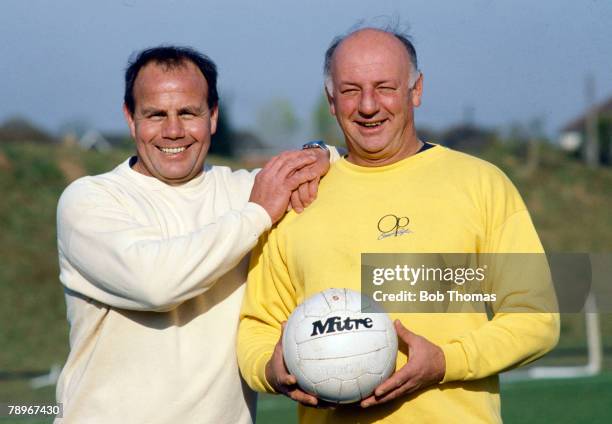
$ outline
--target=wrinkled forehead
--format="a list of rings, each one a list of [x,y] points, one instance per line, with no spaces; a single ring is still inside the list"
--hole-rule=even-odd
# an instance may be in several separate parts
[[[369,76],[383,79],[394,78],[408,78],[410,74],[410,58],[404,46],[393,35],[375,32],[369,32],[365,34],[356,33],[340,43],[332,59],[331,70],[332,78],[336,80],[352,76]]]
[[[134,86],[134,91],[135,95],[147,93],[151,93],[181,91],[191,91],[206,95],[207,91],[207,83],[205,77],[197,67],[192,63],[187,61],[170,66],[153,62],[144,66],[137,75]]]

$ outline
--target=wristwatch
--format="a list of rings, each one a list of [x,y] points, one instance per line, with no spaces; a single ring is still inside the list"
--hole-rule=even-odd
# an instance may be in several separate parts
[[[325,151],[329,151],[329,149],[325,143],[321,140],[317,140],[315,141],[311,141],[306,143],[302,145],[302,150],[314,148],[318,148],[323,150]]]

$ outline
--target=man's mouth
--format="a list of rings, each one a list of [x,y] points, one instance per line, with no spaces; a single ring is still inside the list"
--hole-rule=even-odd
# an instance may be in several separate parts
[[[357,124],[363,127],[367,128],[371,128],[378,127],[382,125],[386,122],[386,119],[382,119],[384,120],[374,121],[356,121]]]
[[[176,154],[181,153],[186,150],[189,146],[173,147],[165,147],[157,146],[158,149],[162,152],[166,154]]]

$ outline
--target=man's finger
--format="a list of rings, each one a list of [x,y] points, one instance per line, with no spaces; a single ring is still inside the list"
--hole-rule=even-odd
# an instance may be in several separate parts
[[[297,380],[296,380],[295,376],[294,376],[283,371],[283,372],[284,373],[279,376],[279,382],[284,385],[287,386],[291,386],[297,384]]]
[[[287,178],[285,182],[290,190],[294,190],[298,188],[301,184],[306,183],[318,177],[317,173],[313,169],[309,168],[304,168],[297,171]]]
[[[373,405],[376,404],[376,398],[373,393],[372,395],[369,396],[365,398],[360,401],[360,406],[363,408],[365,408]]]
[[[268,160],[264,165],[261,172],[272,172],[276,173],[282,164],[283,163],[280,157],[281,156],[274,156]]]
[[[410,356],[410,352],[415,341],[416,335],[406,328],[399,320],[394,320],[394,326],[396,330],[396,334],[398,335],[398,349],[402,352],[408,356]]]
[[[371,396],[363,400],[360,405],[365,408],[379,404],[391,401],[395,399],[410,393],[418,389],[418,385],[414,381],[410,380],[393,390],[383,396]]]
[[[292,151],[287,151],[282,153],[278,155],[282,160],[293,160],[297,158],[303,158],[305,157],[310,158],[311,162],[317,162],[317,156],[315,151],[309,150],[294,150]]]
[[[308,206],[312,203],[313,199],[311,195],[310,196],[309,182],[307,182],[300,185],[297,190],[300,200],[305,208],[306,207]]]
[[[405,327],[403,325],[399,319],[394,320],[394,324],[398,337],[403,340],[408,344],[408,343],[414,334]]]
[[[290,200],[290,204],[291,208],[295,210],[295,212],[299,213],[303,212],[305,206],[300,196],[300,194],[298,190],[294,190],[291,194]]]
[[[374,394],[377,398],[383,396],[387,393],[392,391],[400,387],[410,380],[414,376],[415,372],[414,367],[414,363],[407,361],[409,362],[398,370],[382,383],[375,389]]]
[[[287,324],[286,320],[281,323],[281,332],[278,343],[274,349],[279,351],[275,353],[279,374],[279,380],[283,380],[280,382],[285,385],[289,386],[297,384],[297,380],[295,376],[289,373],[289,372],[284,361],[282,345],[282,341],[283,335]]]
[[[290,390],[287,394],[290,398],[305,405],[310,406],[316,406],[318,402],[317,398],[297,388]]]
[[[388,392],[392,391],[403,385],[407,381],[407,377],[404,376],[403,373],[399,373],[404,369],[402,368],[388,379],[381,384],[376,388],[374,393],[376,397],[380,397],[384,395]]]
[[[296,384],[297,382],[296,378],[287,371],[283,360],[281,355],[281,357],[275,360],[275,372],[277,377],[277,381],[284,386],[291,386]]]
[[[308,185],[309,193],[311,197],[311,202],[315,200],[317,196],[320,177],[318,177],[308,183]]]
[[[284,160],[281,159],[282,163],[278,170],[278,178],[284,179],[294,174],[303,168],[308,166],[316,161],[316,156],[311,152],[299,152],[302,153],[294,157],[290,157]]]
[[[280,179],[284,179],[288,175],[289,175],[297,169],[311,164],[316,160],[316,156],[311,152],[293,151],[295,152],[285,152],[273,157],[265,164],[260,173],[269,173]]]

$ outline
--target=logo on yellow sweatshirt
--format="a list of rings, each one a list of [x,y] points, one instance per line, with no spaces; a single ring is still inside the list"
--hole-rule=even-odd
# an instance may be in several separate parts
[[[378,222],[377,227],[380,232],[378,239],[381,240],[388,237],[397,237],[406,234],[413,233],[408,227],[410,220],[407,216],[397,216],[393,214],[387,214],[380,218]]]

